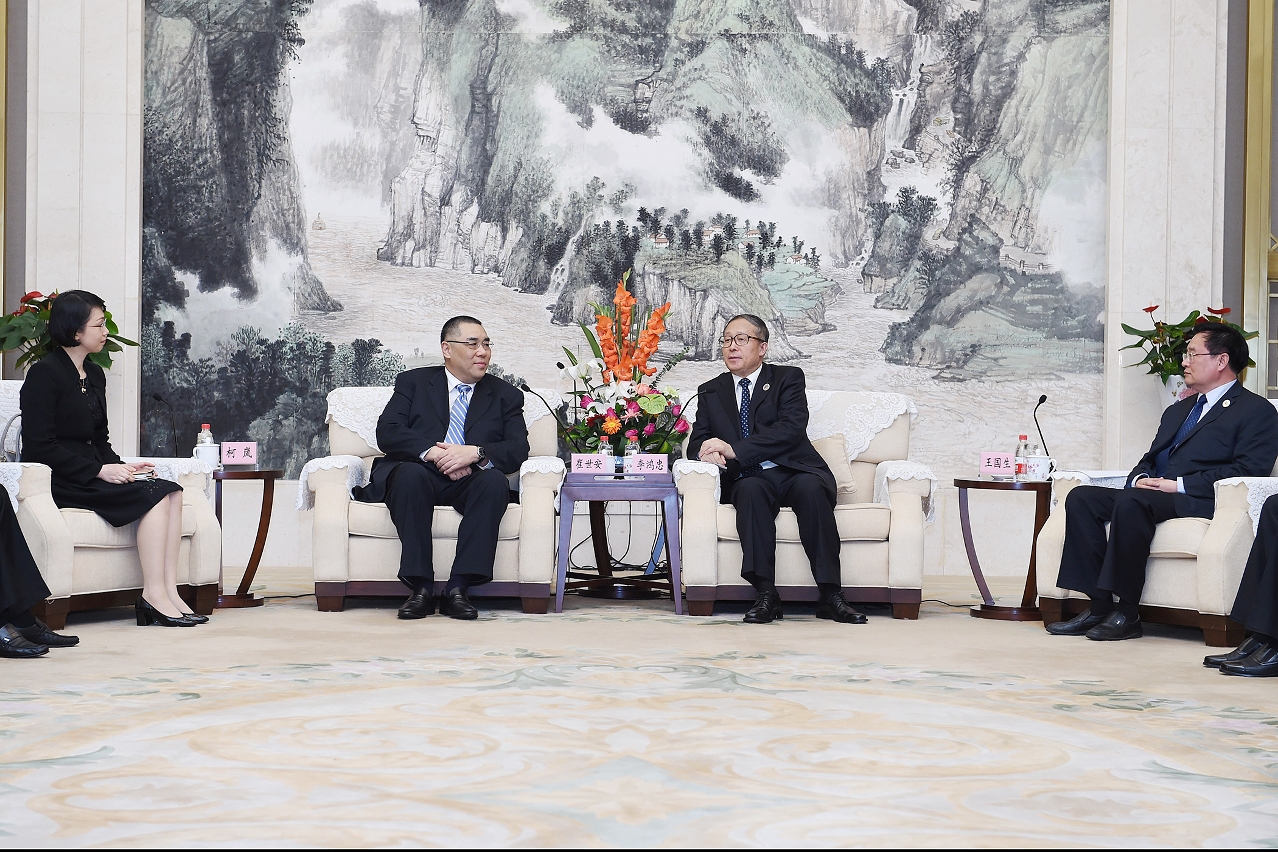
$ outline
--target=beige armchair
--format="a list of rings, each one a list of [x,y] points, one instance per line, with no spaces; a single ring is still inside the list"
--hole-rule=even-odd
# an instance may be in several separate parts
[[[808,433],[834,471],[840,486],[835,513],[841,540],[842,585],[848,601],[890,603],[895,618],[917,619],[921,600],[924,522],[931,509],[936,479],[925,466],[907,461],[914,405],[907,397],[892,393],[808,391],[810,418]],[[734,506],[719,503],[718,468],[705,462],[676,462],[676,478],[683,501],[682,532],[683,577],[690,614],[712,615],[715,600],[752,600],[755,590],[740,576],[742,552],[738,538]],[[797,521],[791,509],[783,508],[777,520],[777,584],[786,600],[815,600],[817,591],[798,534]]]
[[[398,579],[400,542],[386,504],[353,501],[350,488],[367,482],[373,459],[383,454],[376,448],[376,422],[394,389],[388,388],[339,388],[329,394],[328,424],[331,456],[307,462],[299,485],[298,510],[313,508],[313,554],[316,601],[320,611],[342,611],[346,597],[404,597],[407,591]],[[538,397],[525,394],[525,414],[532,456],[511,484],[520,491],[519,503],[509,505],[500,525],[493,582],[472,589],[471,597],[521,597],[525,612],[546,613],[555,563],[555,495],[563,478],[564,464],[557,457],[557,433],[554,419]],[[456,536],[461,517],[452,507],[435,508],[433,532],[437,592],[442,590],[456,552]],[[549,390],[541,395],[557,405],[558,395]]]
[[[101,609],[134,604],[142,589],[142,573],[136,547],[136,523],[116,528],[91,511],[57,508],[50,493],[51,471],[46,465],[31,463],[0,463],[0,476],[9,492],[0,499],[14,498],[20,527],[52,596],[36,612],[53,629],[64,627],[69,612]],[[162,476],[183,486],[183,524],[178,566],[179,592],[196,613],[210,614],[216,604],[221,557],[220,527],[206,493],[211,468],[194,460],[146,459],[155,463]],[[187,472],[174,472],[174,464]]]
[[[1215,647],[1236,646],[1243,638],[1243,627],[1228,618],[1254,538],[1254,520],[1265,497],[1278,491],[1278,480],[1271,478],[1232,478],[1216,482],[1216,508],[1213,518],[1176,518],[1159,525],[1153,538],[1140,614],[1145,621],[1202,628],[1206,644]],[[1046,625],[1070,618],[1088,607],[1086,595],[1056,587],[1065,536],[1065,500],[1070,490],[1094,478],[1084,473],[1065,472],[1057,477],[1053,485],[1054,508],[1037,539],[1039,605]],[[1122,488],[1125,477],[1113,476],[1093,483]]]
[[[19,525],[52,596],[35,611],[53,629],[64,628],[68,613],[134,604],[142,589],[142,572],[136,548],[136,523],[116,528],[91,511],[58,508],[50,494],[51,470],[43,464],[7,462],[0,464],[0,482],[8,493],[0,496],[14,502]],[[211,614],[216,603],[221,559],[221,531],[209,498],[211,466],[195,459],[129,459],[154,462],[159,476],[177,482],[183,487],[183,524],[178,566],[179,592],[196,613]],[[21,381],[1,381],[0,386],[0,428],[18,414]],[[18,453],[19,419],[5,437],[5,453]]]

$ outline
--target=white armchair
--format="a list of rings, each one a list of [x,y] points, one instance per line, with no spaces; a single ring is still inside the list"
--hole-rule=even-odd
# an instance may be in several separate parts
[[[136,548],[136,523],[116,528],[91,511],[58,508],[50,494],[51,469],[41,463],[0,463],[0,480],[7,492],[0,499],[12,499],[24,537],[52,595],[36,612],[53,629],[64,628],[68,612],[100,609],[134,604],[142,588],[142,574]],[[178,590],[196,613],[211,614],[216,603],[221,559],[221,531],[208,496],[212,467],[195,459],[129,459],[155,462],[159,476],[179,483],[183,488],[183,525],[178,567]],[[19,412],[20,381],[4,381],[0,383],[0,423],[6,423]],[[17,429],[9,433],[6,450],[17,451]]]
[[[844,594],[849,601],[891,603],[894,618],[918,618],[923,574],[923,527],[931,509],[936,479],[926,467],[908,461],[910,428],[917,411],[910,399],[899,394],[809,390],[809,434],[841,482],[835,512],[841,543],[840,556]],[[676,478],[683,501],[682,532],[683,577],[690,614],[711,615],[716,600],[753,600],[754,590],[740,575],[742,554],[737,532],[734,506],[719,503],[718,468],[705,462],[676,462]],[[797,521],[791,509],[783,508],[777,520],[777,584],[786,600],[815,600],[817,591],[798,534]]]
[[[1145,621],[1202,628],[1207,646],[1226,647],[1240,644],[1244,628],[1228,618],[1253,541],[1255,520],[1265,497],[1278,492],[1278,479],[1272,478],[1230,478],[1215,483],[1216,506],[1213,518],[1175,518],[1159,525],[1152,542],[1140,615]],[[1072,489],[1093,479],[1086,473],[1063,472],[1054,482],[1054,508],[1037,539],[1039,604],[1046,625],[1070,618],[1088,606],[1086,595],[1056,587],[1065,536],[1065,498]],[[1113,477],[1097,483],[1121,488],[1123,483]]]
[[[384,503],[364,503],[352,500],[351,487],[367,483],[373,460],[382,454],[376,446],[376,423],[394,389],[389,387],[336,389],[328,395],[329,457],[308,462],[299,485],[298,510],[313,508],[313,554],[316,601],[320,611],[342,611],[346,597],[403,597],[407,593],[398,576],[401,542]],[[493,582],[472,589],[471,596],[522,597],[524,612],[546,613],[555,565],[555,496],[563,479],[564,463],[556,457],[558,438],[554,419],[538,397],[526,393],[524,413],[529,432],[531,456],[512,485],[520,488],[520,502],[509,506],[500,524]],[[461,516],[452,507],[435,508],[433,531],[437,591],[441,591],[456,551],[456,537]],[[559,398],[552,390],[541,393],[553,406]]]

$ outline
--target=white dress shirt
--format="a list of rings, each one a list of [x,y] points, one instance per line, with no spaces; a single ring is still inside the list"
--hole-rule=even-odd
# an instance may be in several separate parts
[[[759,367],[749,376],[745,378],[748,382],[747,391],[752,402],[754,397],[757,384],[763,366],[761,362]],[[741,394],[740,379],[734,375],[733,378],[736,401],[739,414],[741,409]],[[765,460],[759,463],[760,467],[764,469],[772,468],[777,466],[774,462]]]
[[[476,385],[464,383],[445,368],[445,374],[448,384],[448,396],[447,411],[451,417],[452,406],[456,403],[461,394],[460,388],[464,386],[470,388],[470,405],[474,400],[474,392]],[[491,460],[485,459],[482,464],[478,465],[480,469],[487,469],[493,466]],[[420,456],[424,462],[429,449]]]

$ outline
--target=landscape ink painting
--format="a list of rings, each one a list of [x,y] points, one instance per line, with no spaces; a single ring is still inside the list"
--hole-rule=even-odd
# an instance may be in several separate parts
[[[143,453],[172,454],[167,402],[176,409],[180,442],[210,421],[220,439],[260,441],[262,463],[296,476],[307,459],[327,454],[324,395],[335,386],[391,383],[399,370],[438,361],[438,329],[448,316],[471,313],[486,323],[500,374],[557,389],[562,348],[583,346],[580,329],[627,269],[641,305],[673,304],[658,361],[687,352],[666,380],[688,390],[722,370],[716,340],[734,313],[758,313],[772,328],[769,360],[803,366],[811,389],[896,390],[919,407],[910,453],[942,478],[972,473],[980,450],[1011,450],[1041,392],[1071,418],[1069,431],[1043,422],[1053,453],[1066,467],[1096,467],[1100,445],[1109,51],[1109,3],[1085,0],[146,0],[143,295]]]

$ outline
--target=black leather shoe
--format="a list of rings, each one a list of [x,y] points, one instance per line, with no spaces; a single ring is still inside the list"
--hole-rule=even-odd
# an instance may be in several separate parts
[[[37,618],[35,625],[23,628],[17,628],[18,632],[29,641],[35,644],[51,647],[69,647],[77,645],[79,641],[78,637],[69,635],[60,635],[49,628]]]
[[[136,622],[138,626],[147,626],[156,625],[164,627],[195,627],[195,622],[191,621],[183,616],[171,617],[161,612],[140,596],[135,607]]]
[[[1270,646],[1266,644],[1258,648],[1249,656],[1242,661],[1221,664],[1220,670],[1223,674],[1247,677],[1278,677],[1278,646]]]
[[[1093,615],[1089,609],[1067,621],[1053,623],[1046,626],[1047,632],[1054,635],[1077,636],[1085,635],[1094,627],[1098,626],[1105,620],[1105,616]]]
[[[478,611],[468,599],[465,591],[456,589],[441,596],[439,602],[439,610],[441,615],[446,615],[452,618],[462,620],[473,620],[478,618]]]
[[[775,620],[781,620],[784,616],[781,607],[782,600],[776,591],[764,591],[759,594],[754,604],[745,614],[743,619],[744,623],[763,624],[770,623]]]
[[[1250,656],[1265,643],[1253,635],[1248,637],[1236,648],[1224,654],[1206,656],[1203,661],[1203,666],[1218,669],[1224,664],[1240,662]]]
[[[419,619],[433,614],[435,610],[435,599],[427,588],[423,587],[415,590],[398,610],[398,619]]]
[[[827,598],[818,602],[815,612],[816,618],[833,620],[840,623],[863,624],[867,623],[867,617],[848,604],[840,591]]]
[[[0,626],[0,658],[33,658],[47,654],[49,650],[48,646],[31,642],[22,635],[18,629],[9,624]]]
[[[1087,631],[1085,635],[1088,639],[1096,641],[1114,641],[1138,638],[1144,634],[1139,616],[1131,617],[1116,610],[1107,615],[1101,623]]]
[[[183,613],[183,617],[197,625],[206,623],[210,620],[207,616],[192,612],[188,613]]]

